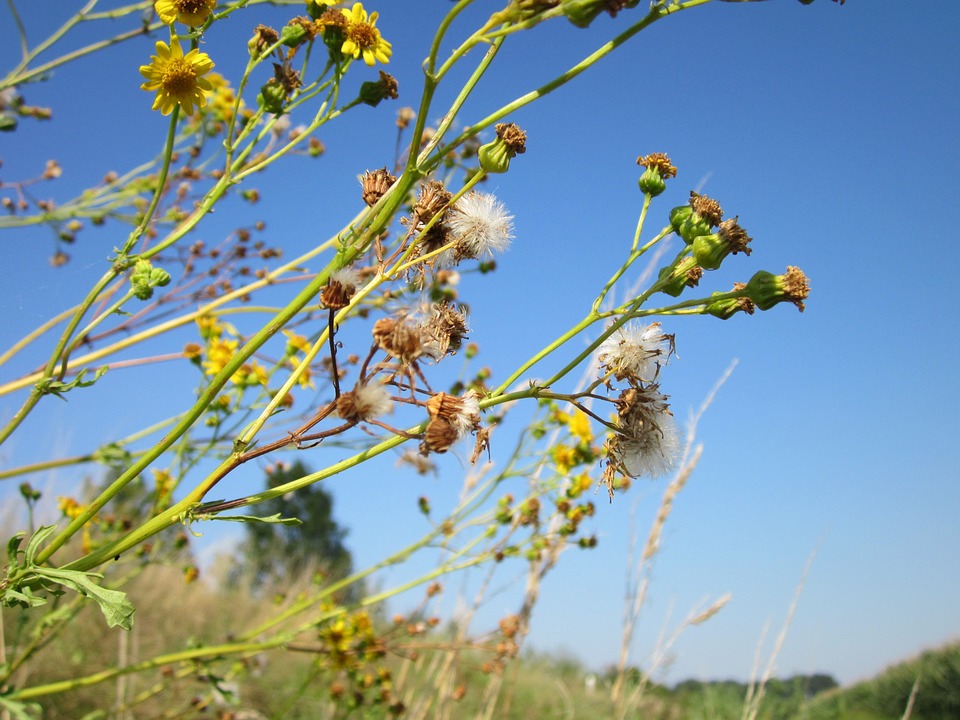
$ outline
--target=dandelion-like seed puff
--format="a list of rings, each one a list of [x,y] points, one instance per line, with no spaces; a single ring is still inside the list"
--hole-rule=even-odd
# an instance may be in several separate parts
[[[621,327],[601,344],[597,352],[598,359],[607,370],[612,371],[618,380],[628,379],[634,385],[637,381],[650,382],[656,380],[661,366],[665,365],[674,351],[674,337],[662,332],[660,323],[654,323],[644,326],[637,323],[630,323]]]
[[[514,217],[508,214],[503,204],[490,194],[473,191],[460,199],[454,206],[454,211],[448,215],[448,224],[450,235],[458,241],[458,256],[489,259],[509,248],[513,228],[512,221]]]
[[[141,85],[141,89],[156,92],[156,97],[151,109],[158,110],[165,116],[170,114],[178,104],[186,115],[192,115],[195,107],[204,107],[207,101],[206,93],[213,91],[213,86],[209,79],[202,76],[213,68],[214,64],[208,55],[194,48],[185,56],[179,44],[175,39],[169,46],[161,40],[156,43],[156,55],[151,57],[151,64],[139,67],[140,73],[148,80]]]

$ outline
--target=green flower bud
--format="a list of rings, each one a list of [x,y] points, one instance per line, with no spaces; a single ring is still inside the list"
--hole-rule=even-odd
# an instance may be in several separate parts
[[[154,287],[167,285],[171,279],[169,273],[160,268],[154,268],[148,259],[138,259],[135,264],[130,279],[134,296],[141,300],[149,300],[152,296]]]
[[[304,42],[309,37],[306,28],[298,23],[285,25],[281,31],[280,38],[282,44],[288,47],[297,47]]]
[[[765,311],[782,302],[792,302],[802,313],[805,308],[804,301],[809,295],[809,282],[803,272],[795,266],[788,266],[786,273],[782,275],[777,275],[764,271],[757,272],[746,285],[747,295],[756,306]]]
[[[749,256],[752,250],[746,245],[752,241],[744,229],[738,225],[736,218],[721,222],[718,232],[706,235],[701,235],[695,238],[692,243],[693,254],[699,265],[705,269],[712,270],[718,269],[726,256],[742,252]]]
[[[377,81],[369,81],[362,83],[359,94],[359,97],[362,102],[375,108],[382,100],[387,98],[394,99],[398,98],[398,84],[395,78],[380,70],[380,79]]]
[[[502,173],[508,170],[511,158],[525,152],[526,135],[519,127],[512,123],[502,123],[495,126],[497,139],[480,147],[478,151],[478,159],[481,168],[489,173]]]
[[[605,4],[604,0],[565,0],[561,5],[562,12],[567,19],[576,26],[582,28],[587,28],[600,13],[604,11]]]
[[[697,236],[710,234],[715,226],[720,223],[723,213],[718,203],[710,198],[691,191],[691,198],[687,206],[675,207],[670,214],[671,226],[684,240],[687,244],[691,244]]]
[[[306,5],[307,14],[311,19],[315,20],[320,18],[326,10],[328,6],[316,3],[312,0],[307,0]]]
[[[659,290],[673,297],[678,297],[687,287],[696,287],[703,273],[694,257],[687,257],[674,268],[663,268],[659,274],[660,280],[666,282]]]
[[[713,223],[706,219],[692,212],[690,216],[684,221],[678,231],[678,233],[684,240],[688,244],[692,244],[697,237],[710,234],[713,229]]]
[[[421,513],[425,515],[430,515],[430,505],[429,500],[426,496],[421,496],[418,501],[418,506]]]
[[[747,297],[721,297],[729,294],[717,292],[711,294],[711,297],[717,297],[718,299],[708,302],[705,308],[707,313],[724,320],[728,319],[738,312],[745,312],[751,315],[755,312],[755,304]],[[733,290],[738,291],[745,288],[744,283],[735,283]]]
[[[257,96],[257,102],[266,112],[278,114],[282,113],[284,104],[287,96],[286,91],[283,86],[272,79],[262,86]]]
[[[719,234],[712,234],[698,236],[693,240],[692,245],[694,256],[698,264],[705,269],[710,270],[715,270],[719,268],[723,260],[729,253],[726,248],[726,246]]]
[[[638,183],[641,191],[654,197],[659,195],[666,190],[666,185],[658,170],[652,167],[647,169],[641,176]]]
[[[251,57],[256,58],[262,55],[267,48],[274,45],[279,39],[279,35],[273,28],[260,24],[255,29],[253,35],[247,44],[248,51]]]
[[[663,153],[653,153],[648,156],[642,156],[637,159],[637,163],[646,169],[639,181],[640,190],[654,198],[666,189],[665,180],[676,176],[677,168],[673,166],[668,156]]]
[[[677,206],[670,211],[669,217],[672,229],[678,234],[684,222],[692,215],[693,211],[689,205],[685,205],[681,206]]]

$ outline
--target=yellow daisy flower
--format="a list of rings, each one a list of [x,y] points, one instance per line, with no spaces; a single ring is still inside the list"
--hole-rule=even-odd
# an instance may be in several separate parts
[[[176,20],[190,27],[198,27],[205,22],[216,6],[216,0],[156,0],[155,9],[162,22],[172,25]]]
[[[568,426],[571,434],[584,442],[588,443],[592,442],[593,438],[590,421],[588,417],[583,413],[578,412],[572,414],[567,421]]]
[[[552,457],[556,467],[558,474],[564,475],[573,467],[576,462],[576,456],[574,448],[561,444],[554,446],[551,450]]]
[[[71,497],[60,496],[62,497],[58,497],[58,506],[64,516],[70,519],[74,519],[83,513],[86,508],[75,499]]]
[[[379,30],[374,26],[378,16],[378,12],[373,12],[368,16],[361,2],[353,4],[352,10],[341,9],[348,22],[345,32],[346,38],[341,48],[341,52],[345,55],[356,59],[362,55],[364,62],[369,66],[373,66],[377,60],[385,64],[389,62],[392,51],[391,44],[382,38]]]
[[[205,93],[214,90],[211,82],[202,76],[210,71],[215,65],[207,55],[194,48],[185,56],[178,42],[174,39],[169,46],[161,40],[156,43],[156,55],[151,57],[151,64],[139,68],[142,75],[147,78],[147,82],[141,85],[141,89],[156,92],[156,96],[152,109],[159,109],[163,115],[169,115],[178,104],[186,115],[193,115],[194,106],[204,107],[207,101]]]
[[[305,354],[309,352],[312,347],[312,345],[306,337],[289,330],[284,329],[282,332],[287,338],[287,343],[286,354],[291,355],[298,350]]]
[[[202,363],[205,373],[208,375],[213,376],[220,372],[233,356],[237,349],[239,343],[235,340],[223,340],[219,338],[213,338],[210,343],[207,350],[207,359]]]
[[[195,321],[198,327],[201,337],[206,340],[218,338],[222,335],[223,327],[215,316],[199,316]]]
[[[312,377],[312,370],[308,364],[304,369],[303,373],[298,377],[298,384],[305,389],[311,389],[315,387]],[[289,359],[289,365],[294,372],[299,368],[303,361],[296,356],[294,356]]]

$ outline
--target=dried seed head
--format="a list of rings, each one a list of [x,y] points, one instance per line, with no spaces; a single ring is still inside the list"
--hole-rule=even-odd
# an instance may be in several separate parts
[[[428,424],[422,440],[420,444],[420,450],[421,454],[426,455],[430,453],[443,453],[447,451],[459,437],[457,431],[453,426],[450,421],[440,417],[435,417]]]
[[[362,194],[362,198],[366,205],[373,207],[392,185],[396,182],[397,178],[388,172],[385,166],[381,169],[373,171],[367,171],[361,178]]]
[[[459,349],[468,331],[465,314],[454,305],[443,302],[432,305],[429,315],[420,325],[423,338],[423,352],[438,361],[448,354],[455,354]]]
[[[460,437],[476,430],[479,426],[480,421],[479,410],[479,398],[476,392],[471,390],[460,397],[441,392],[431,397],[426,403],[428,414],[434,419],[438,418],[449,421],[458,432]]]
[[[387,414],[393,410],[393,400],[381,385],[367,385],[359,384],[355,389],[341,394],[336,403],[336,411],[339,417],[349,421],[366,421]]]
[[[617,401],[619,433],[607,441],[608,465],[614,466],[630,478],[645,475],[658,478],[673,468],[679,454],[679,440],[667,400],[667,396],[660,394],[658,385],[652,384],[642,388],[630,388],[622,392]]]
[[[708,221],[714,226],[719,225],[723,215],[723,211],[717,201],[704,195],[691,191],[689,204],[693,211],[704,219]]]
[[[332,272],[325,287],[321,292],[320,298],[325,307],[336,310],[348,306],[352,297],[356,292],[356,287],[359,283],[359,274],[351,268],[341,268]]]
[[[452,197],[451,193],[446,190],[442,182],[436,181],[430,181],[420,186],[418,199],[413,208],[414,214],[419,221],[425,223],[429,221],[446,207]]]
[[[382,318],[375,323],[373,329],[373,337],[377,345],[389,355],[398,359],[402,363],[407,364],[414,361],[421,356],[423,351],[421,337],[419,329],[406,321],[389,318]]]
[[[405,107],[398,110],[396,123],[399,129],[406,129],[412,121],[417,116],[412,107]]]

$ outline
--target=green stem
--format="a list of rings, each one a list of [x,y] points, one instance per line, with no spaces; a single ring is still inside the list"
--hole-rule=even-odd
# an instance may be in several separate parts
[[[260,642],[235,643],[209,646],[156,656],[148,660],[118,668],[105,670],[82,677],[63,680],[12,692],[5,696],[9,699],[21,701],[69,691],[98,684],[121,676],[145,671],[171,664],[197,660],[210,659],[232,655],[253,654],[282,646],[290,640],[286,636]]]

